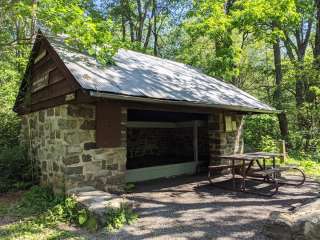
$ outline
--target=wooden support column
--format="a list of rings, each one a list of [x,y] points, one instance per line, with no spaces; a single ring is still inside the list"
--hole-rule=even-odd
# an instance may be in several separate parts
[[[194,121],[193,128],[193,146],[194,156],[194,160],[197,164],[199,160],[198,157],[198,121]]]
[[[279,143],[279,149],[281,154],[284,154],[282,155],[284,156],[280,157],[281,163],[284,163],[285,162],[287,157],[286,148],[285,140],[280,140]]]

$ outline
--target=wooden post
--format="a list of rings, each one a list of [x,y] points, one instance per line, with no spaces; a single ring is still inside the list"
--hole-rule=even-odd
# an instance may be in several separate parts
[[[280,152],[282,155],[282,157],[280,157],[280,162],[283,163],[285,162],[287,156],[286,149],[285,140],[280,140],[279,143],[279,148]]]
[[[197,165],[199,160],[198,157],[198,122],[196,121],[194,121],[193,128],[193,146],[194,156],[194,160],[197,164],[195,165]]]

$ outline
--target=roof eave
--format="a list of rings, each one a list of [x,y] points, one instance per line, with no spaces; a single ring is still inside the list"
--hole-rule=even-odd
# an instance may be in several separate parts
[[[152,103],[163,104],[167,104],[184,106],[195,107],[205,107],[219,109],[223,109],[233,111],[238,111],[252,113],[259,113],[274,114],[281,113],[281,111],[275,109],[273,110],[264,109],[252,108],[241,106],[237,106],[218,104],[209,104],[193,102],[185,101],[168,100],[145,97],[127,95],[110,93],[97,91],[89,90],[89,95],[93,97],[104,98],[119,100],[131,101],[142,102]]]

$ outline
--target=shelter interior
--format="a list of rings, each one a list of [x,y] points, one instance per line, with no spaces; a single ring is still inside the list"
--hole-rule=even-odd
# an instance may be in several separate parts
[[[133,169],[157,166],[180,163],[197,161],[202,162],[209,162],[209,156],[208,125],[207,127],[208,118],[208,114],[179,112],[159,111],[128,109],[127,136],[127,162],[126,166],[128,170]]]

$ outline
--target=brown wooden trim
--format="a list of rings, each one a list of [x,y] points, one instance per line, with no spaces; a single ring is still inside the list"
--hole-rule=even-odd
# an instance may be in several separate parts
[[[40,61],[33,65],[31,71],[33,72],[40,68],[49,61],[50,57],[51,57],[49,53],[48,55],[48,51],[46,55],[46,56],[40,60]],[[41,51],[40,49],[39,51]]]
[[[65,97],[66,96],[57,96],[59,97],[49,99],[49,100],[41,102],[31,105],[29,112],[35,112],[40,110],[49,108],[61,105],[66,104]]]
[[[51,99],[49,98],[54,98],[60,96],[68,94],[77,90],[77,86],[75,86],[73,82],[70,82],[66,79],[62,80],[64,81],[60,81],[55,83],[51,85],[49,85],[36,92],[34,92],[31,96],[31,104],[36,104],[34,103],[45,101]]]
[[[79,88],[81,88],[80,84],[79,84],[69,70],[65,65],[59,56],[50,44],[46,38],[43,38],[44,44],[44,45],[48,51],[51,55],[53,60],[56,62],[57,66],[62,72],[64,74],[65,78],[71,80],[69,81],[74,81],[78,87]]]
[[[222,109],[211,108],[203,107],[194,107],[190,106],[190,107],[171,105],[144,103],[136,102],[116,101],[121,104],[121,106],[126,108],[129,109],[146,110],[161,111],[176,112],[193,113],[202,113],[206,114],[217,113],[226,113],[243,114],[247,114],[249,113],[242,112],[238,112]],[[113,100],[106,100],[109,102],[115,101]]]
[[[58,82],[63,81],[65,79],[64,76],[58,68],[55,69],[50,72],[49,73],[49,85],[51,85]]]
[[[121,108],[119,104],[115,104],[104,102],[98,102],[96,105],[96,145],[98,148],[111,147],[121,147]]]

